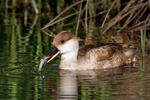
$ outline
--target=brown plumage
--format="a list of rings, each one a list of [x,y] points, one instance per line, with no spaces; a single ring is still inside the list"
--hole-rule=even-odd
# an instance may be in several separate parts
[[[63,69],[73,69],[80,70],[93,69],[110,68],[124,65],[132,62],[132,61],[134,57],[134,49],[125,47],[124,48],[124,44],[120,44],[110,43],[98,45],[90,45],[84,46],[79,49],[79,45],[77,37],[70,32],[62,31],[55,37],[52,43],[60,52],[61,54],[61,59],[60,68]]]
[[[117,49],[121,51],[123,48],[122,49],[121,45],[112,43],[108,43],[106,44],[92,45],[86,45],[80,48],[78,53],[78,57],[85,56],[87,53],[88,52],[93,49],[99,49],[100,47],[104,47],[104,48],[98,51],[100,56],[102,57],[103,56],[105,58],[110,57]]]
[[[56,46],[62,44],[63,44],[67,41],[73,38],[76,38],[74,34],[73,36],[73,34],[69,32],[63,31],[64,32],[60,32],[54,39],[52,43],[52,44]],[[69,35],[68,36],[68,34],[69,34]]]

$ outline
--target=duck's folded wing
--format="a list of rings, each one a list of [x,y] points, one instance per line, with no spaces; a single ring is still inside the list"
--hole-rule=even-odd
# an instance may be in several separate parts
[[[119,52],[119,48],[118,50],[117,46],[103,46],[95,48],[94,48],[90,50],[86,53],[87,58],[92,59],[94,59],[98,61],[107,60],[111,59],[111,58],[115,53]]]

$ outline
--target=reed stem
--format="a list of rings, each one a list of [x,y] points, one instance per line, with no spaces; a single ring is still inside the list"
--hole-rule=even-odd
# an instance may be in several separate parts
[[[143,31],[143,29],[140,30],[141,38],[141,45],[142,53],[142,57],[146,56],[145,55],[145,48],[146,36],[146,29],[145,27]]]

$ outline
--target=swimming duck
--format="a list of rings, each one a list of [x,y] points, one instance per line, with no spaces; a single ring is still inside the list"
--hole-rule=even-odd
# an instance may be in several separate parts
[[[60,69],[71,70],[83,70],[100,69],[111,68],[125,65],[132,62],[134,57],[134,49],[130,48],[125,48],[121,45],[120,44],[110,43],[99,45],[87,45],[80,48],[79,47],[79,40],[75,35],[70,32],[64,31],[62,31],[54,37],[52,44],[52,46],[49,51],[47,55],[41,59],[41,62],[39,67],[39,71],[41,71],[41,69],[44,63],[48,63],[49,62],[59,54],[61,54],[61,59],[59,67]]]

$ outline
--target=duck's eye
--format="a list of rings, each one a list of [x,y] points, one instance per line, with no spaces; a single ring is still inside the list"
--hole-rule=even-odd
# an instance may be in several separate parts
[[[61,40],[61,43],[64,43],[64,40]]]

